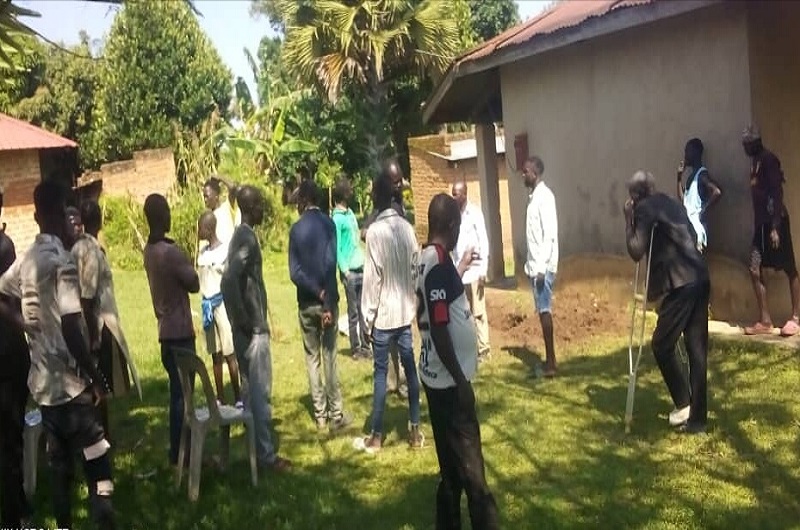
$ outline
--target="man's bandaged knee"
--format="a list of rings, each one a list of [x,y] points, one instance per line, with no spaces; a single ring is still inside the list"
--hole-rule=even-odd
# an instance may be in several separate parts
[[[87,461],[90,461],[98,458],[106,454],[111,445],[105,438],[100,441],[94,444],[83,449],[84,456]]]

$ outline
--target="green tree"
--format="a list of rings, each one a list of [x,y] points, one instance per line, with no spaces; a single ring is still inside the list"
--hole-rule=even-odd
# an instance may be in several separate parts
[[[111,161],[127,158],[136,150],[173,145],[175,124],[184,129],[195,130],[218,108],[223,115],[227,113],[232,92],[231,73],[222,62],[218,53],[200,27],[190,5],[185,2],[148,2],[141,0],[127,0],[113,22],[104,52],[105,59],[98,94],[98,114],[102,138],[107,149],[106,158]]]
[[[520,22],[520,18],[517,5],[514,0],[469,0],[471,12],[472,27],[479,42],[487,41],[497,35]]]
[[[323,89],[329,101],[336,103],[348,81],[359,87],[369,119],[364,145],[374,165],[390,151],[390,88],[393,82],[405,75],[415,73],[423,77],[440,75],[459,51],[459,24],[452,11],[450,2],[443,0],[363,0],[348,2],[333,0],[275,0],[275,5],[285,26],[286,36],[283,54],[284,63],[301,78],[315,82]]]

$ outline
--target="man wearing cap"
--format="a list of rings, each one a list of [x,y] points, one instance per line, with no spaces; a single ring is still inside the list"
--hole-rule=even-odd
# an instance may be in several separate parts
[[[783,184],[785,180],[779,159],[763,146],[760,133],[756,125],[750,125],[743,133],[742,142],[744,151],[751,159],[750,182],[754,213],[754,230],[750,258],[750,273],[759,310],[760,319],[756,324],[745,328],[745,333],[751,335],[772,333],[773,325],[768,306],[766,288],[763,279],[762,268],[768,268],[784,271],[788,276],[792,306],[792,316],[781,329],[782,336],[792,336],[800,332],[799,306],[800,298],[800,281],[796,267],[791,236],[789,215],[783,201]]]

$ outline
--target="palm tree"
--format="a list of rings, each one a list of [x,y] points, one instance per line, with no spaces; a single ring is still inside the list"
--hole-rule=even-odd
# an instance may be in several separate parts
[[[370,118],[365,147],[375,165],[388,153],[390,145],[388,88],[394,80],[411,72],[434,76],[440,75],[460,49],[459,24],[452,12],[450,1],[443,0],[276,0],[277,7],[285,24],[286,31],[283,63],[303,79],[313,80],[334,104],[345,87],[351,84],[359,90]]]
[[[10,0],[0,0],[0,70],[19,70],[20,55],[26,53],[25,38],[35,35],[35,31],[18,19],[22,16],[35,17],[41,16],[37,12],[14,5]]]

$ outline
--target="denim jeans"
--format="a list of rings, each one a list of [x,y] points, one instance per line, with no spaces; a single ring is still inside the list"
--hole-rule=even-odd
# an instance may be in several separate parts
[[[342,281],[344,285],[347,304],[348,324],[349,337],[351,352],[354,353],[360,349],[364,349],[368,347],[368,342],[366,336],[366,327],[361,307],[361,301],[363,282],[363,272],[350,271],[347,278],[342,277]]]
[[[183,427],[184,399],[174,354],[175,349],[187,350],[192,352],[196,351],[194,338],[188,339],[166,340],[161,341],[161,358],[162,364],[167,372],[169,381],[169,462],[173,465],[177,464],[181,433]],[[190,381],[194,384],[194,377]]]
[[[322,316],[323,310],[321,305],[314,305],[299,310],[299,320],[302,332],[306,363],[315,419],[320,420],[326,419],[337,420],[343,416],[343,403],[338,374],[336,344],[338,330],[336,325],[337,317],[337,311],[333,311],[333,323],[326,327],[322,327]],[[322,372],[324,362],[324,385]]]
[[[398,353],[407,379],[410,423],[418,425],[420,420],[420,404],[419,399],[420,387],[413,352],[411,326],[406,326],[401,328],[390,330],[373,329],[374,381],[372,416],[372,433],[382,433],[387,381],[387,375],[389,360],[389,348],[392,343],[397,345]]]
[[[254,421],[254,429],[256,441],[257,457],[259,465],[270,465],[277,459],[271,431],[272,427],[271,393],[272,389],[272,375],[270,337],[268,333],[249,335],[238,330],[234,329],[233,334],[234,348],[239,366],[242,381],[242,397],[245,409],[251,411]]]

